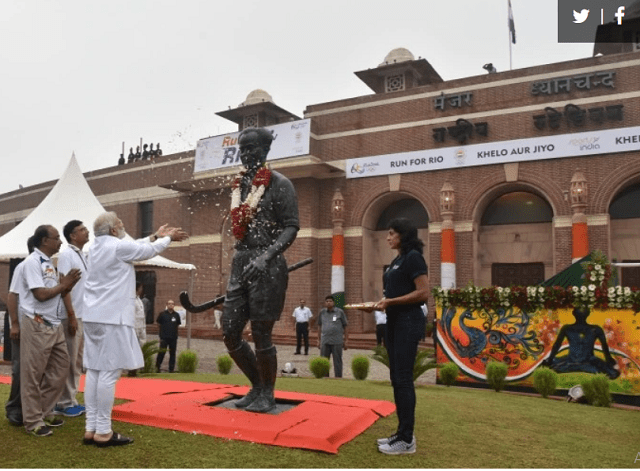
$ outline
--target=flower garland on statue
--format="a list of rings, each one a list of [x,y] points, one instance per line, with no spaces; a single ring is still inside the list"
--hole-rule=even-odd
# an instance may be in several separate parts
[[[258,205],[262,198],[271,180],[271,172],[266,166],[262,166],[257,172],[252,181],[251,189],[244,202],[241,202],[241,191],[240,186],[242,178],[246,172],[242,171],[236,176],[232,185],[231,204],[232,230],[236,239],[243,240],[246,234],[247,228],[253,219],[258,209]]]

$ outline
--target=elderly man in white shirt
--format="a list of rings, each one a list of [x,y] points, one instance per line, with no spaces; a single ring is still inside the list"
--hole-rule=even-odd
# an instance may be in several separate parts
[[[66,274],[59,275],[50,258],[58,252],[62,243],[57,229],[49,225],[42,225],[35,230],[32,240],[35,249],[24,261],[23,276],[28,289],[20,300],[21,312],[24,316],[20,325],[20,373],[23,422],[28,433],[38,437],[43,437],[53,434],[49,427],[57,427],[63,424],[62,420],[52,415],[54,407],[64,385],[64,381],[69,367],[69,361],[63,329],[58,314],[58,306],[61,301],[61,295],[66,296],[81,276],[78,270],[72,269]]]
[[[144,360],[135,330],[135,313],[136,283],[133,262],[150,259],[165,250],[171,242],[184,240],[188,235],[179,228],[162,226],[153,236],[136,241],[124,240],[125,234],[124,225],[114,212],[100,214],[94,223],[95,240],[89,251],[88,275],[85,283],[84,308],[84,333],[85,337],[84,366],[87,371],[85,389],[86,423],[83,443],[96,445],[100,447],[125,445],[133,442],[132,438],[114,432],[111,427],[111,414],[114,400],[115,384],[123,369],[131,370],[144,367]]]

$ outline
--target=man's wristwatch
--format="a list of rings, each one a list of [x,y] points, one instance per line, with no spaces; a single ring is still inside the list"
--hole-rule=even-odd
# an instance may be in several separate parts
[[[158,237],[156,233],[155,233],[150,236],[150,241],[152,242],[156,242],[154,241],[158,240]]]

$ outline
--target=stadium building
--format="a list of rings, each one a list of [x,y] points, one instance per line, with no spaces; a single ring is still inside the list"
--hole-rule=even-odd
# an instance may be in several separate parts
[[[269,159],[270,166],[292,179],[298,195],[301,227],[297,239],[285,255],[290,264],[312,256],[314,263],[290,274],[285,310],[273,333],[278,342],[295,342],[293,310],[303,297],[316,315],[323,306],[323,298],[342,284],[347,302],[375,301],[382,296],[382,271],[394,255],[386,245],[387,223],[396,216],[410,217],[420,227],[432,286],[463,286],[470,282],[480,286],[534,284],[549,278],[592,250],[601,249],[611,260],[640,262],[640,44],[631,43],[599,49],[600,55],[589,58],[444,81],[426,59],[417,58],[407,49],[393,49],[380,65],[354,74],[372,89],[372,94],[308,106],[301,118],[277,106],[267,92],[254,90],[239,107],[217,113],[243,128],[269,126],[276,136]],[[187,241],[173,244],[163,255],[174,261],[196,265],[195,272],[138,266],[138,274],[154,301],[156,315],[183,290],[189,290],[195,304],[224,293],[234,244],[229,215],[230,184],[238,169],[237,133],[201,139],[195,150],[84,173],[91,189],[106,209],[116,211],[133,237],[148,235],[166,220],[181,226],[192,236]],[[0,195],[0,235],[8,232],[41,202],[56,182],[48,182]],[[348,311],[352,346],[371,346],[375,340],[375,320],[370,313]],[[193,336],[221,336],[213,327],[213,311],[193,315]],[[640,287],[640,268],[623,269],[621,284]],[[8,286],[10,263],[0,264],[0,284]]]

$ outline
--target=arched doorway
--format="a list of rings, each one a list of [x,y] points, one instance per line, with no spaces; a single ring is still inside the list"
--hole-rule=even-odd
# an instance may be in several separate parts
[[[531,191],[512,191],[501,194],[490,201],[482,213],[478,229],[477,246],[477,259],[475,284],[479,286],[490,286],[531,285],[539,283],[553,275],[553,230],[552,225],[553,211],[546,199]]]
[[[640,262],[640,204],[640,183],[636,183],[623,188],[614,198],[609,206],[611,243],[611,259],[620,262]],[[640,268],[621,268],[620,273],[620,285],[640,288]]]
[[[428,258],[428,231],[429,217],[424,205],[412,196],[407,194],[394,193],[385,195],[372,203],[365,214],[363,225],[363,300],[378,300],[383,296],[382,275],[387,264],[396,256],[396,252],[389,248],[386,241],[389,222],[395,218],[402,217],[409,219],[417,225],[419,237],[425,242],[424,253]],[[373,316],[365,316],[363,320],[363,332],[375,332],[375,320]]]

